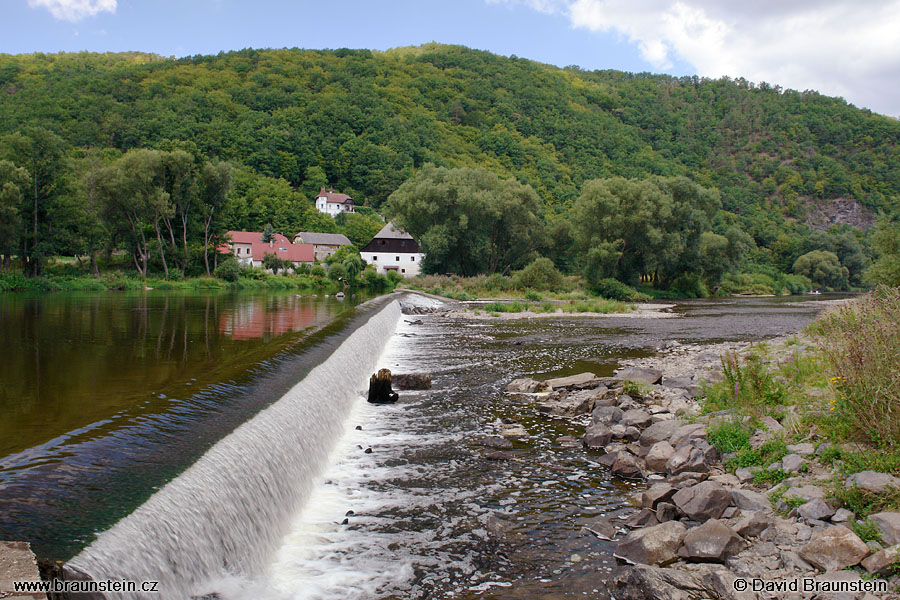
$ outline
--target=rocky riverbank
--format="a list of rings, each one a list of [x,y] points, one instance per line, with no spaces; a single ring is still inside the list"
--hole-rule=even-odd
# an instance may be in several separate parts
[[[519,378],[506,385],[507,392],[533,402],[536,410],[547,417],[568,419],[585,425],[581,445],[616,477],[645,482],[645,488],[632,496],[633,512],[620,520],[598,519],[592,529],[596,535],[615,540],[620,565],[606,580],[608,591],[615,599],[808,598],[897,598],[900,585],[900,513],[884,511],[859,519],[834,497],[838,489],[876,495],[900,489],[900,480],[888,474],[866,471],[845,478],[822,459],[831,445],[818,441],[814,430],[804,432],[795,407],[778,407],[774,416],[751,419],[732,410],[701,414],[702,382],[722,379],[720,354],[746,351],[750,344],[684,345],[669,342],[656,356],[630,361],[611,378],[588,373],[546,381]],[[748,448],[760,452],[777,443],[783,450],[771,465],[737,468],[727,461],[735,455],[716,448],[714,436],[724,422],[755,427]],[[504,423],[495,438],[488,458],[504,459],[501,441],[522,436],[523,428],[515,423]],[[806,344],[784,340],[769,341],[776,356],[790,342],[792,352],[805,351]],[[876,528],[866,542],[856,532],[865,527]]]

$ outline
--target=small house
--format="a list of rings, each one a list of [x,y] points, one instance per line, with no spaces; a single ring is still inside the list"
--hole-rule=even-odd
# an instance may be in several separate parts
[[[230,244],[223,245],[224,251],[233,253],[238,260],[244,264],[256,267],[262,267],[265,254],[274,254],[279,258],[290,261],[295,266],[304,263],[314,263],[314,248],[312,244],[292,244],[285,235],[273,233],[271,241],[267,242],[262,242],[263,232],[248,232],[230,231],[226,234],[231,240]]]
[[[327,191],[322,187],[315,201],[316,207],[320,212],[327,214],[333,217],[343,212],[350,213],[355,212],[353,199],[348,194],[336,193],[332,187]]]
[[[311,232],[298,232],[294,238],[294,244],[311,244],[314,248],[314,258],[318,261],[323,261],[328,257],[334,254],[342,246],[352,245],[350,240],[342,234],[323,233]]]
[[[384,274],[394,270],[405,277],[412,277],[419,274],[422,261],[425,257],[416,241],[407,233],[395,228],[392,223],[388,223],[369,243],[360,250],[361,257],[367,264],[374,265],[378,273]]]

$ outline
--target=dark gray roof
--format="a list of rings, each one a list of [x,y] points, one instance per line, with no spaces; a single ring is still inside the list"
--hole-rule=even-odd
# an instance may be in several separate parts
[[[375,239],[405,239],[410,240],[414,239],[411,235],[396,228],[391,221],[382,228],[374,238]]]
[[[300,232],[295,236],[295,240],[299,237],[302,241],[302,243],[320,245],[350,245],[351,243],[349,239],[343,234],[324,233],[312,232]]]

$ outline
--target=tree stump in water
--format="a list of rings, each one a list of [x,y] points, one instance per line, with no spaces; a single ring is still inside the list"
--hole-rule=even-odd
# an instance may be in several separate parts
[[[368,396],[368,403],[384,404],[393,403],[398,400],[398,394],[392,390],[391,382],[392,378],[390,369],[381,369],[370,377]]]

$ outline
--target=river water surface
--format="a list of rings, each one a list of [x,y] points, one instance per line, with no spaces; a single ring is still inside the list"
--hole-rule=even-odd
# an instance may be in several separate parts
[[[801,330],[823,306],[816,298],[752,298],[678,302],[672,310],[677,318],[557,317],[526,320],[475,320],[433,315],[404,316],[380,360],[396,372],[423,371],[433,374],[433,390],[404,393],[396,406],[368,406],[361,397],[305,509],[297,517],[266,573],[253,578],[224,578],[212,587],[225,598],[317,599],[376,598],[577,598],[601,596],[613,546],[581,528],[597,516],[616,516],[626,511],[622,500],[633,484],[613,479],[584,450],[558,445],[556,438],[583,433],[575,426],[538,417],[531,404],[512,402],[501,390],[510,379],[525,375],[543,378],[589,371],[609,376],[620,358],[647,355],[666,340],[694,343],[761,339]],[[139,504],[240,423],[273,402],[325,357],[363,317],[349,302],[278,295],[105,295],[95,296],[1,297],[0,322],[8,359],[0,363],[0,539],[31,540],[39,554],[66,560]],[[497,429],[503,418],[523,423],[530,437],[516,444],[511,461],[486,461],[476,438]],[[501,545],[485,528],[489,514],[499,514],[508,526]]]

